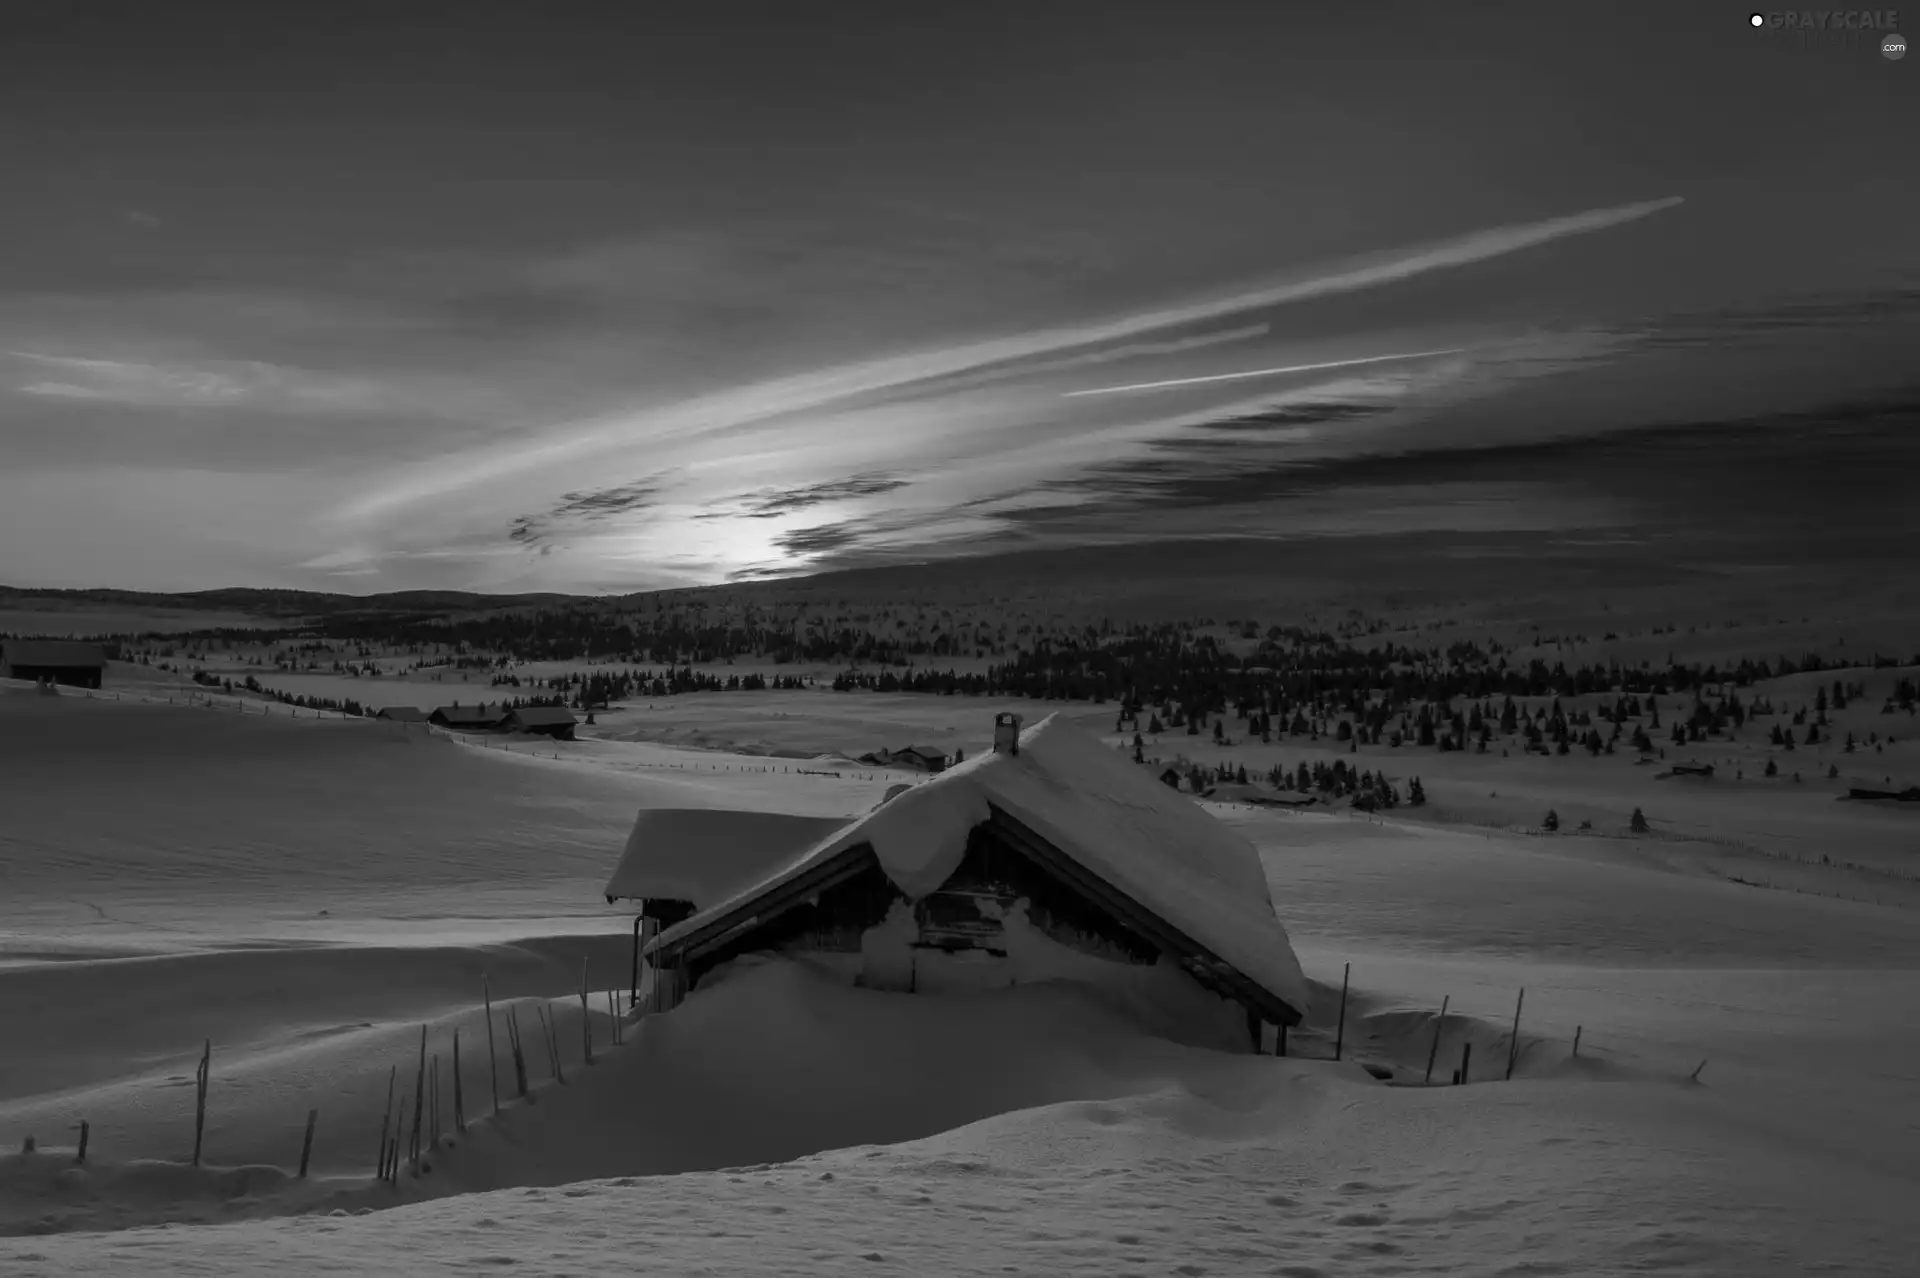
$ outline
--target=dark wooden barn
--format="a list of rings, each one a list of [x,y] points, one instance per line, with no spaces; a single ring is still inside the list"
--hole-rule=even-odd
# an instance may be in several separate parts
[[[520,707],[509,711],[500,724],[502,730],[542,735],[561,740],[574,740],[577,719],[571,711],[563,707]]]
[[[101,644],[61,640],[7,640],[0,643],[0,673],[9,678],[37,682],[45,680],[62,685],[97,689],[101,687],[107,660],[105,649]]]

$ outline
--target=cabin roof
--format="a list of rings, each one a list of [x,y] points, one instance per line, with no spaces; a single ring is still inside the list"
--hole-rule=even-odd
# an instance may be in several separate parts
[[[608,898],[684,900],[702,908],[722,901],[761,879],[846,824],[850,818],[714,809],[649,808],[639,811],[621,858],[603,891]]]
[[[531,726],[570,725],[578,722],[573,713],[565,707],[519,707],[509,712],[508,717],[518,723]]]
[[[489,723],[501,721],[505,716],[505,712],[496,706],[442,706],[431,713],[452,722]]]

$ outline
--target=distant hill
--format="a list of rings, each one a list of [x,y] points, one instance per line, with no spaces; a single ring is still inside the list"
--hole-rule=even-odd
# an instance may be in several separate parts
[[[185,593],[166,593],[111,589],[58,589],[0,586],[0,608],[31,599],[184,610],[238,612],[266,618],[294,618],[355,613],[406,613],[474,611],[555,605],[586,598],[557,593],[541,593],[507,596],[458,591],[404,591],[364,596],[295,590],[236,587]]]

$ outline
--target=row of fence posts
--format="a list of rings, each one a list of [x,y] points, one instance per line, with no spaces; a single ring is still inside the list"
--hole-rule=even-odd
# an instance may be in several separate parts
[[[446,1133],[440,1122],[444,1111],[440,1055],[428,1052],[428,1027],[422,1024],[410,1126],[404,1092],[397,1113],[394,1107],[398,1065],[390,1067],[388,1096],[381,1123],[379,1150],[375,1168],[376,1179],[397,1184],[402,1159],[401,1150],[405,1132],[406,1161],[415,1177],[432,1169],[425,1156],[443,1145]],[[513,1096],[530,1104],[534,1099],[527,1062],[528,1049],[516,1006],[507,1006],[502,1019],[510,1059]],[[540,1042],[548,1059],[551,1077],[560,1085],[567,1085],[558,1019],[543,1000],[534,1005]],[[493,1116],[501,1112],[500,1064],[489,975],[483,974],[483,1016],[487,1030],[490,1090]],[[460,1033],[456,1026],[451,1045],[452,1122],[454,1131],[465,1133],[468,1129]],[[583,958],[577,995],[580,1003],[583,1063],[591,1067],[595,1062],[588,961]],[[612,1045],[622,1045],[622,1026],[613,989],[605,991]]]
[[[1518,992],[1508,1042],[1503,1079],[1511,1081],[1521,1053],[1519,1031],[1526,990],[1523,986]],[[1424,1085],[1431,1085],[1438,1058],[1443,1029],[1450,1006],[1450,995],[1446,995],[1434,1024],[1433,1034],[1422,1081]],[[1333,1060],[1338,1061],[1344,1058],[1344,1033],[1352,963],[1345,963],[1337,1015]],[[1470,1080],[1472,1043],[1463,1043],[1459,1067],[1451,1072],[1450,1085],[1461,1085]],[[1278,1025],[1275,1044],[1275,1056],[1288,1056],[1288,1026]],[[1576,1026],[1571,1052],[1572,1057],[1579,1058],[1584,1026]],[[1706,1063],[1704,1059],[1689,1077],[1696,1082]]]
[[[397,1182],[404,1143],[407,1161],[418,1176],[427,1152],[441,1145],[448,1133],[441,1123],[450,1103],[452,1129],[462,1134],[469,1130],[459,1027],[453,1030],[449,1068],[443,1075],[441,1056],[428,1050],[428,1027],[422,1024],[410,1121],[405,1094],[399,1093],[400,1109],[395,1111],[398,1065],[390,1067],[387,1097],[382,1117],[375,1178]],[[194,1134],[190,1165],[201,1166],[206,1149],[205,1135],[211,1076],[212,1046],[208,1038],[196,1065]],[[524,1040],[516,1008],[508,1007],[504,1019],[511,1059],[514,1094],[524,1100],[532,1100]],[[557,1018],[549,1016],[545,1002],[534,1006],[553,1079],[566,1084]],[[499,1065],[489,978],[483,973],[483,1008],[488,1031],[489,1067],[494,1114],[501,1112]],[[579,990],[583,1060],[590,1067],[596,1060],[591,1018],[592,1008],[587,960],[582,960]],[[303,1180],[309,1173],[319,1110],[314,1106],[306,1113],[297,1174]],[[623,1045],[622,1023],[614,989],[604,991],[613,1047]],[[78,1135],[75,1162],[86,1163],[93,1127],[84,1117],[76,1125]],[[25,1136],[21,1152],[32,1155],[38,1148],[35,1136]],[[450,1097],[443,1090],[443,1080],[451,1083]]]
[[[203,1041],[203,1052],[196,1065],[194,1137],[190,1163],[194,1167],[202,1166],[211,1074],[211,1042],[209,1038]],[[305,1121],[297,1174],[303,1180],[308,1174],[318,1114],[317,1107],[309,1109]],[[91,1122],[83,1118],[76,1125],[78,1134],[75,1162],[84,1164],[88,1156],[92,1131]],[[23,1153],[35,1152],[36,1142],[30,1135],[24,1142]]]

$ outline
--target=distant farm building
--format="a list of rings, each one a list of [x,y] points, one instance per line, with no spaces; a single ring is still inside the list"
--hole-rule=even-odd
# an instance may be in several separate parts
[[[573,740],[577,721],[572,712],[564,707],[519,707],[508,712],[500,724],[503,730],[541,735],[561,740]]]
[[[1182,774],[1175,768],[1170,766],[1163,769],[1158,775],[1159,780],[1167,786],[1175,790],[1181,789],[1182,783]]]
[[[0,673],[8,678],[38,682],[45,681],[74,687],[101,688],[107,659],[104,647],[98,644],[61,640],[7,640],[0,643]]]
[[[1693,777],[1712,778],[1715,774],[1714,766],[1710,764],[1684,763],[1676,763],[1668,772],[1657,775],[1655,779],[1665,779],[1669,777]]]
[[[938,773],[946,768],[948,760],[946,753],[909,746],[897,751],[892,751],[884,748],[859,757],[858,762],[872,766],[906,768],[929,773]]]
[[[419,708],[411,706],[393,706],[380,709],[374,717],[387,720],[406,723],[425,723],[429,721],[428,713]]]
[[[1853,800],[1874,801],[1920,802],[1920,786],[1910,786],[1902,790],[1893,790],[1855,787],[1850,788],[1846,797]]]
[[[499,706],[489,707],[483,704],[478,706],[446,706],[435,709],[428,717],[428,722],[443,728],[464,731],[490,731],[499,729],[506,717],[506,711]]]
[[[643,947],[655,970],[658,1006],[669,1007],[722,965],[756,952],[801,956],[864,987],[913,992],[966,990],[1070,978],[1156,998],[1176,997],[1190,1013],[1260,1043],[1262,1025],[1298,1025],[1307,1007],[1307,985],[1274,907],[1258,853],[1243,836],[1088,734],[1054,715],[1022,733],[1016,716],[996,722],[995,748],[901,793],[795,853],[765,849],[770,868],[741,888],[673,923]]]

